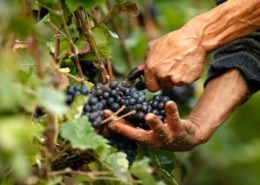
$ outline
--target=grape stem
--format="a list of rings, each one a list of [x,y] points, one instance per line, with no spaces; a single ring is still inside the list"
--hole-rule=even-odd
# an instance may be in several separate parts
[[[119,117],[117,117],[118,114],[123,111],[126,107],[124,104],[123,106],[110,116],[102,121],[99,130],[98,128],[98,133],[100,134],[104,133],[104,129],[105,129],[107,124],[112,121],[116,121],[120,119],[122,119],[130,115],[132,115],[136,113],[136,110],[133,110]]]
[[[115,119],[119,113],[123,111],[126,107],[124,104],[123,106],[110,116],[102,121],[101,124],[104,124],[113,120],[115,120]]]

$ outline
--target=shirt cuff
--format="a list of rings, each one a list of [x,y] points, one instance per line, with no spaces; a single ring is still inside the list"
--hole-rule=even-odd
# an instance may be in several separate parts
[[[207,78],[205,82],[204,86],[212,79],[222,74],[231,69],[235,68],[239,70],[243,76],[248,86],[248,98],[254,93],[260,89],[260,31],[253,33],[246,37],[237,40],[217,50],[213,55],[213,61],[209,69]]]

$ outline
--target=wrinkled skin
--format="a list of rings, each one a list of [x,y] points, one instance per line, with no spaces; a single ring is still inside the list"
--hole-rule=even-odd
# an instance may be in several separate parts
[[[144,130],[140,128],[136,128],[132,126],[124,120],[111,121],[108,125],[109,129],[113,130],[113,131],[121,134],[132,139],[141,144],[152,147],[159,148],[167,149],[173,151],[184,151],[188,150],[197,145],[198,144],[194,142],[199,140],[194,138],[201,134],[199,134],[200,131],[198,126],[190,120],[184,120],[180,119],[177,109],[176,105],[172,100],[166,103],[167,122],[163,123],[157,116],[151,113],[147,114],[145,118],[146,122],[150,126],[151,130]],[[109,110],[105,110],[105,115],[108,117],[114,113]]]
[[[192,83],[201,76],[207,54],[228,43],[259,29],[260,27],[260,0],[230,0],[218,6],[209,11],[195,17],[188,22],[181,28],[148,43],[146,54],[145,67],[144,73],[147,89],[153,92],[158,91],[161,87],[168,88],[172,87],[175,85],[179,86]]]
[[[196,37],[196,34],[187,26],[181,29],[170,33],[153,41],[149,42],[146,53],[145,68],[144,72],[145,76],[146,85],[147,89],[153,92],[157,91],[162,88],[170,88],[175,85],[179,86],[191,83],[196,80],[201,76],[203,69],[205,59],[207,54],[205,50],[199,45],[199,41]]]

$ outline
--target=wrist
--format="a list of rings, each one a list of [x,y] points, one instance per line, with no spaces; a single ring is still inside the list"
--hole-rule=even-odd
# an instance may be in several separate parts
[[[222,75],[208,82],[206,86],[202,96],[198,101],[195,107],[188,117],[187,119],[195,125],[196,125],[196,134],[194,134],[194,140],[199,144],[206,142],[212,135],[219,126],[224,123],[224,122],[230,115],[235,109],[237,107],[242,103],[247,96],[248,87],[244,79],[239,70],[235,69],[231,69]]]

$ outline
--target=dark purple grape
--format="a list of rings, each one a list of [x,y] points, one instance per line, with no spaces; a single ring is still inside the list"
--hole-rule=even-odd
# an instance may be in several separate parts
[[[74,95],[74,86],[73,85],[69,85],[67,88],[67,94],[72,95]]]
[[[88,93],[88,88],[87,87],[83,85],[82,87],[81,85],[81,93],[85,95],[89,94]]]
[[[120,108],[120,105],[117,103],[112,103],[110,109],[111,107],[111,110],[115,112],[116,111]]]
[[[114,98],[110,97],[107,99],[107,105],[112,105],[110,104],[114,103],[115,99],[114,101]]]
[[[88,102],[89,102],[90,105],[96,105],[94,104],[98,103],[98,99],[95,97],[90,97]]]

